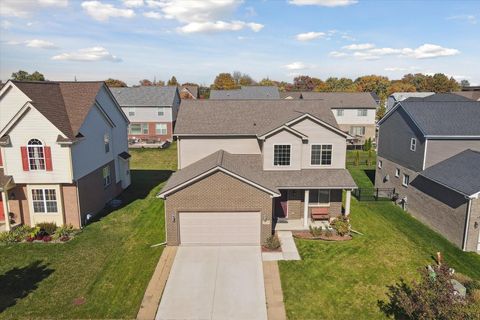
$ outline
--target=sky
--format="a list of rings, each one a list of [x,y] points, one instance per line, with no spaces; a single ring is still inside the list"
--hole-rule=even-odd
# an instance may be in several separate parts
[[[355,78],[362,75],[374,74],[387,76],[391,79],[400,79],[403,74],[419,72],[429,74],[441,72],[460,80],[466,79],[473,85],[480,85],[480,1],[407,1],[339,0],[102,0],[93,1],[70,0],[0,0],[0,78],[4,81],[20,69],[30,72],[39,71],[49,80],[102,80],[115,77],[133,85],[142,79],[168,80],[173,74],[180,82],[212,83],[217,73],[239,71],[248,74],[257,81],[266,78],[291,82],[296,75],[308,75],[324,79],[331,76]]]

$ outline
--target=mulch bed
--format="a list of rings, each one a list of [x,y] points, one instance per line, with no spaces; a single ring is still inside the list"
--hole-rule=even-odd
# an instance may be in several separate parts
[[[292,233],[295,238],[311,240],[315,240],[334,241],[347,241],[352,239],[351,235],[340,236],[336,234],[333,234],[329,237],[328,237],[324,235],[318,236],[314,236],[308,231],[299,231]]]
[[[271,249],[264,246],[262,246],[262,252],[282,252],[281,247],[280,247],[276,249]]]

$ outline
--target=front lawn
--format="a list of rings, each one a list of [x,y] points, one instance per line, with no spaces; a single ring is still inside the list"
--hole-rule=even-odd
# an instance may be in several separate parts
[[[176,149],[174,143],[169,150],[140,150],[130,151],[132,158],[131,164],[132,184],[122,196],[125,206],[108,214],[98,221],[89,225],[72,241],[62,244],[17,244],[0,247],[0,318],[6,319],[19,318],[134,318],[138,311],[143,295],[163,248],[159,246],[153,248],[150,246],[164,241],[164,226],[163,201],[154,197],[161,185],[175,168],[172,164],[176,157]]]
[[[480,255],[462,252],[444,238],[389,202],[362,202],[352,199],[352,212],[351,217],[353,228],[365,234],[355,236],[353,240],[345,242],[323,242],[303,240],[295,241],[302,257],[302,261],[280,261],[280,266],[282,285],[287,313],[289,319],[383,319],[387,317],[378,308],[378,300],[386,299],[387,286],[395,283],[401,278],[412,281],[418,274],[417,269],[433,263],[437,251],[441,251],[447,263],[459,272],[480,280]],[[358,185],[368,184],[369,179],[360,168],[349,168]]]

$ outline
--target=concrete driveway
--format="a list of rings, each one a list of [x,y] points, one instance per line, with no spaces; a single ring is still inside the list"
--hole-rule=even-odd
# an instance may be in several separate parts
[[[267,319],[263,272],[260,247],[248,246],[180,246],[178,250],[156,316],[156,320],[177,319],[237,319],[246,320]]]

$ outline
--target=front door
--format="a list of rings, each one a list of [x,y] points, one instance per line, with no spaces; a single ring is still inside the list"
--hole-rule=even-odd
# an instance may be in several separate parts
[[[287,218],[288,216],[287,194],[287,191],[281,191],[281,196],[277,198],[275,198],[275,217],[280,218]]]

